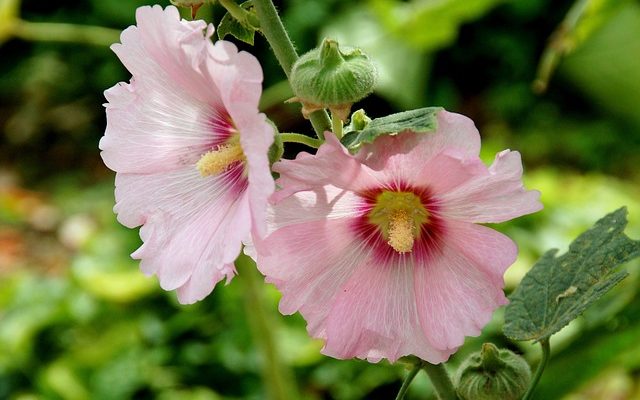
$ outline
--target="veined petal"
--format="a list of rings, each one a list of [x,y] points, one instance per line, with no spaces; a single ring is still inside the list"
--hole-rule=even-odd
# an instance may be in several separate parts
[[[234,120],[240,130],[240,141],[246,160],[246,169],[248,184],[248,196],[252,219],[251,224],[254,233],[261,238],[266,234],[267,208],[269,197],[275,192],[275,183],[271,174],[268,156],[269,148],[273,142],[275,131],[264,115],[252,113],[250,109],[242,109],[236,104],[233,108]]]
[[[281,189],[274,194],[273,198],[276,202],[296,192],[307,190],[314,186],[328,184],[338,187],[355,191],[363,189],[369,186],[380,184],[378,178],[379,174],[363,165],[351,155],[348,152],[332,132],[325,132],[326,143],[322,144],[315,155],[303,152],[299,153],[295,160],[281,160],[273,165],[273,170],[281,175],[277,182]]]
[[[231,265],[240,251],[242,239],[247,236],[250,224],[247,198],[244,196],[236,201],[220,201],[186,217],[180,218],[170,214],[153,213],[141,230],[141,237],[145,243],[131,256],[141,260],[141,269],[148,274],[156,274],[164,290],[171,290],[186,286],[180,293],[179,300],[187,302],[194,302],[209,294],[217,282],[224,278],[231,279],[234,270]]]
[[[107,120],[107,128],[99,146],[104,160],[108,167],[118,172],[135,173],[145,173],[170,170],[192,163],[213,144],[228,136],[231,126],[218,89],[206,71],[206,65],[213,62],[207,57],[209,47],[213,47],[209,37],[213,31],[202,21],[193,22],[181,21],[177,9],[171,6],[164,10],[159,6],[139,8],[136,13],[138,25],[127,28],[121,35],[122,44],[113,44],[112,48],[133,76],[130,84],[120,83],[105,92]]]
[[[412,354],[432,363],[442,363],[458,348],[452,347],[446,349],[434,347],[421,325],[417,306],[413,272],[415,267],[411,262],[410,257],[405,257],[402,262],[395,265],[382,264],[374,258],[364,259],[352,259],[351,262],[358,267],[345,284],[341,286],[333,303],[326,324],[326,343],[322,353],[342,359],[355,357],[375,361],[381,358],[387,358],[391,362],[395,362],[399,357]]]
[[[486,174],[478,175],[452,190],[439,196],[444,206],[442,212],[447,217],[468,222],[485,223],[494,223],[501,222],[538,211],[542,209],[542,205],[539,200],[540,192],[533,190],[527,191],[522,184],[522,164],[519,152],[506,150],[497,154],[494,162]]]
[[[353,238],[348,221],[340,220],[331,221],[314,221],[291,225],[279,229],[258,245],[258,269],[267,276],[267,282],[273,282],[283,295],[279,308],[283,314],[291,314],[299,310],[307,319],[309,332],[317,338],[321,333],[322,321],[326,316],[333,298],[341,285],[352,273],[355,266],[351,264],[352,258],[345,258],[345,254],[352,254],[357,257],[363,249]]]
[[[480,135],[472,120],[462,115],[442,110],[437,114],[438,127],[435,132],[422,133],[416,134],[412,132],[408,132],[396,135],[387,135],[379,137],[371,144],[364,145],[357,155],[358,160],[374,170],[383,170],[387,175],[391,175],[398,179],[403,178],[408,168],[423,165],[444,150],[456,149],[461,158],[477,158],[480,150]]]
[[[515,261],[515,247],[511,241],[502,235],[487,228],[458,223],[447,225],[448,232],[440,256],[425,265],[415,265],[414,270],[417,305],[421,323],[432,344],[437,348],[456,348],[463,344],[465,336],[478,336],[481,330],[490,320],[493,313],[499,306],[508,303],[502,289],[502,272]]]

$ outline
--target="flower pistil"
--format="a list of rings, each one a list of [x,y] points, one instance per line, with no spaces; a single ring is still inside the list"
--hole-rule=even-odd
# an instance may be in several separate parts
[[[246,159],[239,141],[239,137],[237,134],[232,136],[230,140],[218,146],[214,149],[202,155],[196,165],[196,167],[203,177],[220,174],[228,169],[237,162],[241,162]]]
[[[398,253],[407,253],[412,251],[415,239],[419,237],[422,225],[428,221],[429,217],[429,213],[418,196],[411,192],[395,191],[385,190],[376,197],[375,204],[368,215],[369,222],[376,224],[383,236],[389,245]]]

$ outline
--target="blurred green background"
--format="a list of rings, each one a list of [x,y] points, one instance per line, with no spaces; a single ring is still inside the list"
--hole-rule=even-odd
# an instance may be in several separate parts
[[[146,0],[0,0],[0,399],[261,399],[267,396],[261,375],[262,351],[252,340],[250,308],[241,276],[196,305],[180,306],[172,293],[160,291],[156,279],[143,276],[129,255],[140,243],[137,232],[118,225],[112,212],[114,174],[102,164],[97,146],[105,126],[102,91],[131,77],[108,48],[123,28],[134,23],[134,9]],[[538,256],[549,247],[565,248],[574,237],[606,213],[625,205],[629,206],[629,236],[640,239],[640,1],[493,0],[380,0],[358,1],[322,0],[286,0],[276,3],[300,52],[313,48],[324,35],[366,49],[377,64],[381,77],[376,93],[358,105],[374,117],[410,108],[438,105],[472,117],[483,135],[483,156],[488,163],[497,151],[508,147],[523,153],[527,187],[542,190],[543,212],[496,227],[517,240],[521,257],[506,275],[507,288],[510,292]],[[640,268],[637,262],[628,266],[632,276],[552,339],[553,357],[537,392],[537,399],[640,399]],[[278,343],[283,361],[293,371],[302,399],[390,399],[396,394],[406,370],[400,365],[334,360],[319,355],[321,343],[308,339],[300,316],[276,316],[277,292],[265,285],[265,306],[273,315],[271,331]],[[291,94],[263,38],[257,38],[255,49],[239,44],[263,60],[265,76],[264,110],[283,131],[311,132],[296,106],[281,103]],[[538,348],[526,343],[510,343],[501,334],[502,314],[499,310],[480,338],[470,338],[449,364],[453,367],[487,340],[523,353],[532,364],[538,360]],[[542,95],[531,91],[540,58],[553,65],[557,52],[568,51]],[[434,398],[426,375],[420,374],[409,391],[409,399]],[[220,8],[205,6],[198,15],[217,22],[223,14]],[[67,23],[112,28],[82,30],[45,23]],[[564,19],[566,26],[550,43],[548,39]],[[554,52],[541,56],[549,43]]]

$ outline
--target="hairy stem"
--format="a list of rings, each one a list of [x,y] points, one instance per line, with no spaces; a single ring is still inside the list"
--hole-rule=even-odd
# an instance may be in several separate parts
[[[254,0],[253,4],[260,23],[260,29],[269,43],[277,59],[288,78],[289,78],[293,64],[298,59],[298,55],[285,29],[274,5],[271,0]],[[310,121],[320,141],[324,139],[324,131],[330,129],[331,122],[327,113],[324,109],[311,113],[309,116]]]
[[[440,400],[457,400],[458,398],[454,388],[453,384],[449,375],[445,368],[443,363],[439,364],[433,364],[423,361],[422,365],[421,365],[429,377],[432,384]]]
[[[529,400],[532,396],[535,389],[542,375],[545,368],[548,363],[550,355],[550,344],[548,338],[540,341],[542,349],[542,357],[538,365],[531,383],[529,387],[522,400]]]
[[[244,296],[245,312],[254,341],[262,355],[261,375],[270,400],[286,400],[299,398],[295,385],[295,381],[291,370],[282,362],[273,336],[274,326],[272,315],[267,307],[268,303],[265,299],[263,290],[264,286],[261,280],[255,264],[252,259],[242,253],[236,261],[236,266],[239,272],[238,278],[244,285]]]
[[[296,143],[303,144],[310,147],[318,149],[322,143],[319,139],[316,139],[302,134],[296,133],[280,133],[279,136],[283,143]]]

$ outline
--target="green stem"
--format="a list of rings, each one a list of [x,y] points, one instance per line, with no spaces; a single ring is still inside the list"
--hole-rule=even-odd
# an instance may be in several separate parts
[[[316,139],[302,134],[296,133],[280,133],[279,136],[283,143],[297,143],[306,145],[313,148],[319,148],[322,143],[319,139]]]
[[[537,69],[536,77],[532,85],[534,92],[538,94],[544,93],[547,89],[550,79],[560,62],[562,57],[567,54],[569,47],[566,42],[571,40],[570,36],[573,34],[579,21],[584,14],[590,0],[578,0],[572,6],[566,15],[564,19],[551,36],[549,42],[542,55]]]
[[[248,24],[255,28],[258,28],[260,23],[258,19],[253,14],[239,6],[234,0],[219,0],[219,2],[229,13],[232,17],[238,21],[243,25]]]
[[[454,388],[453,384],[449,375],[445,368],[443,363],[439,364],[431,364],[423,360],[422,367],[428,375],[433,386],[440,400],[457,400],[458,398]]]
[[[260,28],[262,32],[272,48],[275,55],[286,75],[288,79],[293,65],[298,58],[298,55],[285,29],[274,5],[271,0],[254,0],[253,2],[260,24]],[[308,116],[319,139],[324,141],[324,131],[330,129],[331,122],[327,113],[324,109],[312,113]]]
[[[406,394],[411,383],[415,377],[422,367],[422,363],[419,362],[415,364],[409,373],[405,378],[399,391],[395,399],[396,400],[403,400]]]
[[[542,349],[542,357],[535,372],[534,376],[530,385],[522,400],[528,400],[531,398],[536,387],[550,358],[550,346],[549,339],[544,339],[540,341]]]
[[[239,272],[237,279],[241,280],[244,285],[243,295],[244,295],[245,312],[253,338],[263,358],[261,368],[262,379],[268,394],[268,398],[274,400],[285,400],[299,398],[295,385],[293,375],[290,369],[282,362],[273,336],[274,326],[271,315],[266,306],[270,303],[264,298],[264,293],[262,289],[264,286],[255,264],[252,259],[242,253],[236,261],[236,266]]]
[[[22,20],[18,20],[13,27],[12,32],[14,36],[24,40],[35,41],[60,42],[86,44],[98,46],[109,46],[114,43],[119,42],[120,38],[120,31],[114,29],[96,26],[92,26],[63,23],[30,22]]]
[[[341,119],[334,113],[332,112],[331,116],[332,128],[333,133],[335,134],[338,139],[341,139],[343,135],[343,123]]]

